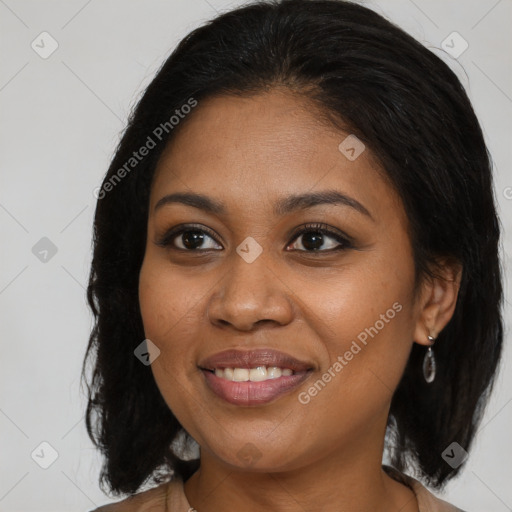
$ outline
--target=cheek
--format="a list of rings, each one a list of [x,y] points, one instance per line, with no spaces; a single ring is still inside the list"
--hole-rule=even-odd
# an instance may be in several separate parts
[[[158,261],[154,263],[150,260],[145,260],[140,272],[139,283],[139,301],[145,336],[158,346],[160,350],[160,355],[152,365],[154,372],[163,367],[175,374],[191,368],[187,361],[194,358],[194,345],[190,340],[199,339],[201,328],[199,309],[200,308],[202,287],[192,279],[180,278],[180,274],[169,269],[169,265],[162,265]]]
[[[151,256],[145,258],[139,276],[139,303],[146,336],[151,339],[151,336],[164,342],[166,337],[171,335],[173,327],[179,327],[180,321],[187,321],[187,315],[191,314],[199,292],[195,293],[192,280],[183,280],[178,272],[174,272],[168,262]]]
[[[149,339],[159,348],[161,354],[151,363],[151,370],[164,400],[180,422],[189,423],[191,405],[184,398],[190,396],[189,382],[195,378],[192,374],[196,372],[195,346],[192,341],[199,338],[201,329],[198,310],[201,294],[192,287],[193,280],[184,281],[177,272],[169,271],[169,266],[153,260],[146,258],[142,266],[139,278],[139,300],[145,335]]]
[[[399,272],[396,262],[381,260],[378,264],[359,267],[360,271],[348,272],[340,285],[326,293],[318,304],[326,304],[322,311],[317,309],[317,318],[321,318],[325,325],[321,327],[328,335],[324,339],[328,353],[329,363],[324,375],[330,389],[324,396],[326,406],[335,402],[371,413],[389,403],[402,375],[411,349],[414,326],[412,297],[413,269],[406,261]]]
[[[307,279],[301,284],[302,289],[307,289],[307,293],[302,295],[301,300],[306,306],[305,311],[311,311],[310,318],[315,319],[314,330],[324,339],[329,341],[330,352],[349,349],[351,340],[358,339],[362,342],[379,336],[380,339],[395,338],[397,342],[413,330],[412,313],[412,292],[414,274],[412,262],[406,261],[399,262],[383,257],[378,258],[368,253],[355,264],[344,269],[334,278],[330,277],[326,280],[313,282]]]

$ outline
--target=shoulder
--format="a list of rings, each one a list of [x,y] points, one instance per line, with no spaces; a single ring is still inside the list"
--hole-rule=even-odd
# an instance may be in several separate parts
[[[92,512],[164,512],[167,497],[166,490],[168,484],[163,484],[157,487],[129,497],[121,501],[102,506],[96,509],[89,511]]]
[[[464,511],[442,499],[431,492],[418,481],[414,480],[411,485],[415,493],[420,507],[420,511],[445,512],[464,512]]]
[[[465,512],[437,496],[424,486],[421,482],[410,476],[400,472],[391,466],[383,466],[386,472],[396,480],[410,487],[415,494],[419,507],[420,512]]]

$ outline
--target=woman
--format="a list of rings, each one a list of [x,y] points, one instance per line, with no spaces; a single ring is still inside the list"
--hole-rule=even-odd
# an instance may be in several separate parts
[[[366,7],[338,0],[284,0],[256,3],[228,12],[188,35],[167,60],[138,103],[99,192],[95,219],[94,254],[87,298],[97,320],[87,350],[95,365],[88,387],[87,429],[106,458],[100,481],[115,493],[135,496],[97,510],[298,511],[458,511],[425,488],[440,489],[461,471],[492,386],[500,358],[503,332],[501,315],[502,287],[498,249],[500,229],[493,196],[491,167],[480,127],[462,85],[446,65],[407,34]],[[136,494],[146,484],[157,486]],[[199,455],[185,448],[199,446]]]

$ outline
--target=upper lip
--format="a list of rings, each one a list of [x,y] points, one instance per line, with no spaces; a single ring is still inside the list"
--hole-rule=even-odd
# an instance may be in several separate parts
[[[199,367],[203,369],[211,370],[223,368],[253,368],[259,366],[272,366],[291,369],[297,372],[308,370],[314,368],[312,364],[295,358],[288,354],[271,349],[255,349],[243,351],[235,349],[230,349],[215,354],[204,359],[199,363]]]

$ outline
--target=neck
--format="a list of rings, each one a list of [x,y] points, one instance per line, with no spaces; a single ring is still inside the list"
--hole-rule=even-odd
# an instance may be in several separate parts
[[[368,512],[378,510],[382,512],[418,512],[418,505],[412,490],[390,478],[381,467],[383,440],[374,446],[367,444],[361,452],[358,442],[331,451],[324,456],[307,464],[281,471],[243,470],[224,463],[210,452],[201,451],[201,468],[185,482],[184,489],[190,505],[199,512],[211,512],[221,510],[243,510],[247,512],[259,512],[263,509],[274,512],[303,512],[307,510],[321,510],[325,512],[353,511]]]

